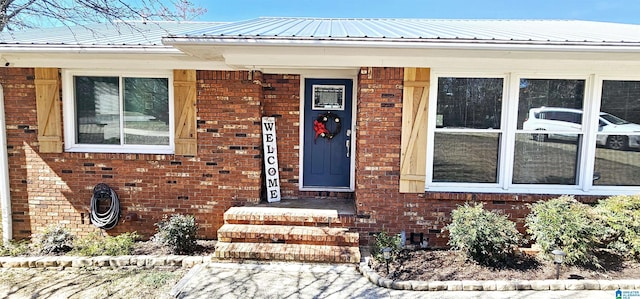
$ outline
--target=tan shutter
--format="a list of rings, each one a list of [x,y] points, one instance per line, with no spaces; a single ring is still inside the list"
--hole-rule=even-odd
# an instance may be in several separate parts
[[[35,84],[38,128],[38,133],[39,151],[42,153],[62,153],[62,134],[61,111],[59,84],[59,73],[57,68],[35,68]]]
[[[400,192],[405,193],[424,193],[425,189],[426,169],[426,149],[427,127],[430,79],[430,68],[405,68],[404,73],[403,104],[401,150]]]
[[[175,136],[175,155],[188,155],[195,156],[197,153],[196,108],[196,70],[174,70],[174,90]]]

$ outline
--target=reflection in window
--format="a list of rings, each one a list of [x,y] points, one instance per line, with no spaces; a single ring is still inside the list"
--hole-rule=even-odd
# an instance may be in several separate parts
[[[119,99],[119,77],[74,77],[74,81],[76,105],[76,114],[77,142],[83,144],[120,144],[120,133],[119,116],[120,112]]]
[[[78,144],[106,144],[169,145],[169,111],[168,78],[125,78],[121,81],[119,77],[108,77],[74,76],[74,82],[76,113],[76,139]],[[124,84],[124,95],[121,94],[121,82]]]
[[[582,138],[583,128],[582,129],[585,80],[547,79],[521,79],[518,106],[518,116],[512,182],[516,184],[546,184],[577,185],[577,160]]]
[[[520,85],[517,129],[523,129],[523,122],[534,117],[530,112],[537,112],[531,109],[540,109],[541,107],[550,108],[568,108],[571,110],[562,111],[554,110],[554,113],[582,111],[585,86],[585,80],[544,79],[520,79]],[[581,122],[569,115],[564,115],[564,117],[569,117],[572,122]],[[556,117],[563,117],[562,115],[556,115]]]
[[[459,78],[447,77],[438,79],[437,120],[437,127],[487,129],[491,128],[496,129],[500,128],[501,111],[503,91],[503,78]]]
[[[603,82],[598,132],[596,140],[596,148],[594,178],[594,185],[640,186],[640,100],[640,81],[603,81]]]
[[[498,161],[499,150],[502,133],[501,129],[503,82],[503,78],[465,78],[443,77],[438,79],[437,109],[432,174],[432,182],[491,183],[498,183]]]
[[[125,88],[124,95],[124,122],[125,144],[164,145],[169,144],[168,82],[166,78],[124,78],[124,84]]]
[[[500,133],[447,133],[439,132],[435,134],[434,148],[433,177],[433,182],[454,182],[477,183],[497,183],[498,150],[500,141]]]
[[[514,164],[513,183],[518,184],[549,184],[572,185],[577,184],[576,169],[579,145],[578,145],[579,135],[570,136],[573,141],[553,142],[538,142],[533,140],[526,134],[516,134]]]

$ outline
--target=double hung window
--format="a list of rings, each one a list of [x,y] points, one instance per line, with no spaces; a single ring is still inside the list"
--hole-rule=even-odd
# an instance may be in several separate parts
[[[640,80],[619,80],[587,75],[583,77],[558,78],[529,76],[513,74],[477,77],[442,74],[434,76],[438,87],[431,90],[427,163],[427,190],[438,191],[446,190],[500,192],[595,194],[636,193],[640,190],[640,119]]]

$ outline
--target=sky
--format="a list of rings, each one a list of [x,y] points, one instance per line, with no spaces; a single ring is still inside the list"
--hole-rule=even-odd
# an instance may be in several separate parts
[[[292,1],[278,0],[190,0],[196,5],[208,9],[207,13],[196,20],[203,21],[237,21],[263,17],[314,17],[337,18],[416,18],[439,19],[566,19],[599,21],[640,24],[640,0],[477,0],[317,0],[313,1],[303,0]]]

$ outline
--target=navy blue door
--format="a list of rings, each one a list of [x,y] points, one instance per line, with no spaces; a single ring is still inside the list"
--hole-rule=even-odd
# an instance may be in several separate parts
[[[346,79],[305,79],[304,112],[303,187],[312,188],[350,188],[351,164],[351,151],[352,101],[353,81]]]

